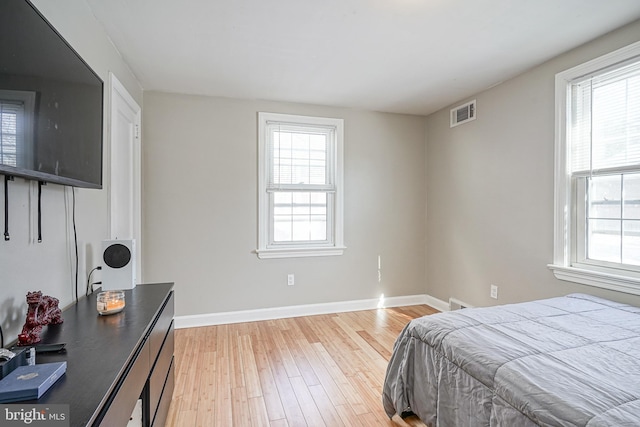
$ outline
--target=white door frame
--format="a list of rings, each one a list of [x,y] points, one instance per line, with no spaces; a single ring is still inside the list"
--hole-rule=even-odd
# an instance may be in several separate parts
[[[132,238],[136,240],[136,283],[142,283],[142,264],[141,217],[141,108],[113,73],[109,71],[110,98],[108,164],[109,177],[108,181],[108,209],[109,239],[127,239]],[[116,212],[118,206],[117,199],[125,198],[124,202],[128,205],[127,214],[130,225],[129,229],[130,235],[124,236],[118,236],[116,230],[119,229],[118,222],[123,212]],[[130,191],[126,194],[119,194],[118,190],[112,183],[112,178],[125,167],[129,168],[128,173],[131,178]],[[126,125],[129,129],[124,130],[129,134],[129,141],[117,141],[115,135],[120,135],[122,130],[117,128],[122,125],[122,121],[113,119],[119,115],[126,118]],[[126,149],[130,160],[127,165],[117,164],[115,153],[117,148]]]

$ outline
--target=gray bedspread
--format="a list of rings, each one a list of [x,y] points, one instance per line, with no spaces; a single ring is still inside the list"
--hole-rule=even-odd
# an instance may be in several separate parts
[[[485,308],[466,309],[427,316],[411,321],[397,338],[387,370],[383,392],[383,403],[388,416],[410,411],[417,415],[429,426],[453,427],[476,426],[640,426],[640,308],[581,294],[573,294],[564,297]]]

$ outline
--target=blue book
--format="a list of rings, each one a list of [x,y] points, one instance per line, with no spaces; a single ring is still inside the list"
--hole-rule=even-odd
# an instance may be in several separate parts
[[[66,371],[67,362],[56,362],[54,363],[37,364],[32,366],[20,366],[14,370],[0,381],[0,403],[4,403],[39,399]]]

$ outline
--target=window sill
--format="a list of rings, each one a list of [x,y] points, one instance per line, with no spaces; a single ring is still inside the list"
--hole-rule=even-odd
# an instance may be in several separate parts
[[[636,295],[640,295],[640,277],[620,275],[594,270],[589,270],[581,268],[549,264],[548,268],[552,270],[557,279],[567,281],[574,282],[582,284]]]
[[[256,250],[259,259],[286,258],[308,257],[325,256],[339,256],[343,254],[345,247],[332,247],[298,248],[259,249],[261,250]]]

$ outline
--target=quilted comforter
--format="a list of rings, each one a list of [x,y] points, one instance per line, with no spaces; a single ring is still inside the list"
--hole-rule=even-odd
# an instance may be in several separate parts
[[[454,427],[461,426],[617,426],[640,426],[640,308],[581,294],[574,294],[563,297],[495,307],[466,309],[427,316],[411,321],[397,338],[387,370],[383,392],[383,403],[388,416],[412,412],[429,426]]]

